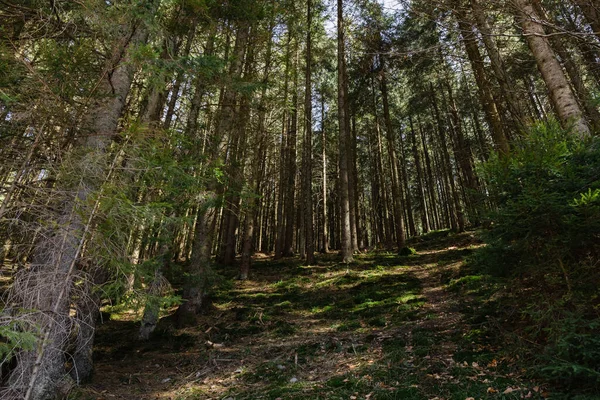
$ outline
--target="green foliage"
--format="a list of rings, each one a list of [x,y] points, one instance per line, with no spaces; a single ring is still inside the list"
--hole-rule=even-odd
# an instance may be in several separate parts
[[[32,350],[38,341],[37,333],[33,331],[30,326],[25,327],[24,322],[18,319],[14,319],[6,324],[0,325],[0,359],[7,361],[11,359],[15,354],[17,352],[21,350]]]
[[[498,208],[490,215],[491,229],[484,235],[488,245],[475,254],[470,265],[473,272],[482,272],[505,278],[506,286],[515,288],[516,299],[502,298],[503,305],[519,310],[523,326],[517,337],[527,339],[526,350],[539,366],[536,370],[539,375],[560,385],[567,391],[577,387],[577,392],[596,391],[600,383],[600,340],[596,333],[600,327],[597,289],[600,277],[597,265],[600,247],[600,140],[594,137],[583,141],[562,130],[556,122],[535,125],[516,145],[509,156],[494,155],[483,170],[491,195]],[[454,282],[452,286],[470,287],[469,282],[462,278]],[[532,351],[531,343],[539,344]]]
[[[574,312],[559,310],[562,315],[555,325],[549,327],[544,330],[550,336],[550,344],[543,353],[542,358],[545,362],[539,369],[540,373],[559,383],[566,383],[571,386],[600,388],[600,337],[597,333],[600,328],[600,319],[589,320]]]
[[[417,253],[417,252],[414,248],[408,247],[402,247],[404,248],[400,249],[399,254],[401,256],[407,256],[416,255]]]
[[[493,274],[500,275],[539,273],[562,274],[560,267],[562,263],[574,265],[589,257],[597,257],[599,249],[598,240],[600,233],[600,210],[597,199],[600,193],[600,141],[596,138],[583,142],[566,133],[555,123],[537,125],[517,145],[509,157],[493,156],[483,169],[492,196],[499,208],[490,217],[493,227],[486,235],[487,247],[479,255],[487,269]]]

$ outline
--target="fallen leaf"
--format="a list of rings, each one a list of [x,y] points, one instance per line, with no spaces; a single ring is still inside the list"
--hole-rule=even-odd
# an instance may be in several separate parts
[[[491,387],[488,387],[487,389],[487,393],[491,394],[499,392],[497,390]]]
[[[504,394],[508,394],[514,392],[512,391],[516,391],[513,388],[509,387],[507,387],[503,393]]]

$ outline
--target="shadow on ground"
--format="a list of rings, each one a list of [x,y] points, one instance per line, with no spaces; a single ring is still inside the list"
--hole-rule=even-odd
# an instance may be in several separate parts
[[[494,367],[485,367],[461,354],[474,354],[470,326],[464,323],[456,298],[444,290],[441,277],[450,275],[479,242],[471,234],[453,235],[448,232],[438,232],[410,244],[418,250],[418,255],[401,257],[389,252],[368,253],[357,256],[354,264],[340,264],[336,255],[320,255],[316,266],[305,266],[296,259],[277,261],[262,259],[254,261],[251,280],[242,282],[233,280],[237,270],[221,268],[220,272],[225,278],[213,295],[214,307],[195,327],[182,330],[173,329],[168,318],[164,318],[150,342],[138,343],[134,339],[138,324],[131,322],[110,321],[101,326],[95,348],[97,372],[93,382],[74,394],[72,398],[175,399],[412,399],[518,398],[527,393],[525,386],[512,378],[506,378]]]

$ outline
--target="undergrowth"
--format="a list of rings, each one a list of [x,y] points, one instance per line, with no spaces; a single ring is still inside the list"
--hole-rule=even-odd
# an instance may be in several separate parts
[[[510,345],[505,352],[515,352],[530,365],[528,375],[551,383],[568,398],[590,399],[597,398],[600,388],[600,312],[598,256],[600,252],[600,140],[594,138],[582,141],[565,132],[555,123],[535,126],[515,147],[508,157],[496,156],[483,168],[491,195],[498,207],[489,217],[491,228],[482,234],[487,245],[476,252],[460,275],[448,283],[449,287],[474,298],[482,307],[473,312],[473,318],[485,321],[483,329],[491,330],[491,337]]]

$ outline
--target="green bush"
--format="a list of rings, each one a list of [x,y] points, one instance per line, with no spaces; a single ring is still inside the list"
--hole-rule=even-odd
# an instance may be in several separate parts
[[[538,369],[541,374],[558,383],[570,387],[600,389],[600,336],[596,333],[600,331],[600,319],[587,319],[575,312],[563,312],[557,324],[546,329],[547,333],[550,335],[549,342],[541,356],[543,363]]]
[[[405,256],[416,255],[417,253],[417,252],[414,248],[408,247],[404,247],[398,252],[399,256]]]
[[[600,139],[596,137],[582,140],[561,129],[556,122],[535,125],[514,147],[509,156],[494,155],[482,170],[492,202],[496,207],[488,216],[491,227],[483,234],[487,245],[475,253],[469,266],[475,271],[505,278],[506,284],[515,298],[505,298],[504,302],[511,308],[517,307],[520,314],[519,322],[512,329],[519,330],[518,337],[525,340],[528,350],[536,361],[538,375],[570,391],[574,390],[580,393],[592,392],[600,388],[600,337],[596,334],[600,328],[600,302],[598,291],[600,272],[598,265],[600,250]],[[539,347],[530,347],[534,341]]]
[[[498,208],[489,215],[492,228],[485,234],[488,245],[477,257],[491,274],[504,276],[517,275],[534,275],[547,278],[551,283],[556,276],[563,280],[571,271],[566,270],[590,259],[597,259],[600,249],[600,139],[593,138],[583,142],[562,130],[556,123],[536,125],[515,147],[509,157],[495,156],[485,165],[483,171],[490,195]]]

